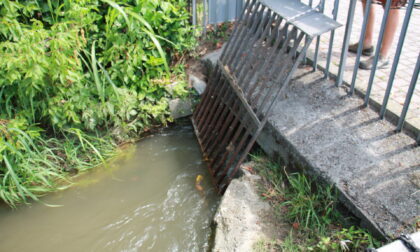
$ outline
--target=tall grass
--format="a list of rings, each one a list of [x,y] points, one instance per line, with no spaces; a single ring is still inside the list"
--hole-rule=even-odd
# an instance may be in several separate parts
[[[362,251],[368,247],[376,247],[380,246],[380,242],[374,239],[370,233],[365,230],[358,227],[356,219],[346,212],[340,206],[337,193],[333,186],[323,184],[318,181],[310,179],[302,173],[288,173],[285,167],[271,161],[259,154],[252,157],[256,164],[256,170],[263,178],[265,182],[261,187],[261,192],[264,198],[270,201],[275,208],[279,219],[290,223],[291,229],[288,237],[281,244],[275,244],[275,246],[285,251]]]
[[[136,138],[145,128],[165,124],[171,120],[168,110],[168,100],[183,92],[168,93],[164,85],[174,74],[171,70],[172,56],[182,54],[193,48],[195,44],[192,27],[188,25],[189,14],[185,8],[187,0],[146,0],[142,1],[126,0],[115,1],[109,0],[90,1],[50,0],[21,1],[2,0],[0,6],[0,198],[12,206],[34,200],[48,192],[64,188],[69,184],[68,174],[84,171],[105,162],[115,151],[118,144]]]

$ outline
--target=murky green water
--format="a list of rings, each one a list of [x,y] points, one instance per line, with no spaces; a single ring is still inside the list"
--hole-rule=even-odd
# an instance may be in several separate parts
[[[63,206],[53,208],[37,203],[14,210],[0,208],[0,250],[9,252],[18,251],[184,251],[206,251],[209,246],[211,220],[216,209],[218,199],[213,190],[205,167],[201,160],[201,154],[191,129],[184,128],[156,135],[142,140],[127,160],[121,161],[113,167],[97,169],[78,178],[78,184],[70,189],[43,198],[44,202]],[[201,194],[195,187],[195,179],[198,174],[204,175],[203,186],[204,190]]]

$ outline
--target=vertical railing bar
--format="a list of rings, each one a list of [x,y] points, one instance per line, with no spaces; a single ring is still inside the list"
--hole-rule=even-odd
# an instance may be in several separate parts
[[[192,7],[193,11],[192,16],[193,14],[192,20],[193,18],[193,26],[196,26],[197,24],[197,0],[192,0],[193,2]]]
[[[207,33],[207,0],[202,0],[203,4],[203,15],[202,19],[203,18],[202,22],[203,28],[203,37],[205,37]]]
[[[317,36],[315,52],[313,64],[313,71],[317,71],[318,61],[319,55],[319,51],[321,35]],[[325,4],[325,0],[321,0],[320,7],[320,12],[323,13],[324,13]]]
[[[365,96],[364,102],[364,106],[368,106],[371,92],[375,75],[377,68],[377,64],[379,59],[381,46],[384,36],[386,25],[388,18],[390,10],[391,4],[393,0],[387,0],[383,17],[380,31],[379,36],[377,43],[376,50],[370,75],[368,85]]]
[[[342,49],[338,73],[336,81],[336,86],[341,86],[343,81],[344,70],[345,70],[348,53],[348,49],[354,18],[354,14],[357,0],[351,0],[350,3],[349,9],[346,26],[345,35],[343,40],[343,44]]]
[[[399,39],[396,52],[394,58],[393,63],[388,81],[387,87],[380,111],[380,118],[383,119],[385,115],[387,106],[392,88],[395,78],[395,76],[400,58],[406,35],[409,23],[414,5],[415,0],[410,0],[408,4],[406,12]]]
[[[307,52],[305,51],[304,53],[303,60],[302,64],[305,65],[307,64],[307,56],[306,58]],[[309,4],[308,2],[309,7],[311,7],[312,9],[313,5],[313,0],[309,0]],[[307,44],[309,40],[308,36],[306,36],[305,39],[305,47],[306,45]]]
[[[329,78],[329,71],[331,62],[333,46],[335,34],[335,30],[332,30],[330,34],[329,48],[328,50],[326,64],[324,75],[324,78]],[[339,0],[335,0],[334,5],[333,14],[333,18],[336,22],[337,19],[339,7]]]
[[[419,53],[416,65],[412,77],[405,101],[402,112],[399,119],[397,127],[397,131],[399,132],[402,130],[408,110],[415,88],[419,76],[420,66],[420,53]]]
[[[356,59],[354,68],[353,73],[351,85],[349,93],[351,95],[355,94],[354,93],[358,71],[359,68],[361,55],[363,50],[363,46],[366,35],[366,31],[370,12],[372,3],[372,0],[367,0],[366,3],[364,18],[358,46]]]

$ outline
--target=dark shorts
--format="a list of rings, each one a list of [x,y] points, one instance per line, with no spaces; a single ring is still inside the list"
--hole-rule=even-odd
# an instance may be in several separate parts
[[[407,2],[407,0],[391,0],[391,8],[399,8],[405,6]],[[387,0],[376,0],[372,1],[383,5],[384,7],[386,4]]]

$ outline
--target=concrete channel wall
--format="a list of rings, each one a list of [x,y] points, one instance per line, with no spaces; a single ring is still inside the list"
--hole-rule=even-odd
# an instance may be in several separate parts
[[[345,87],[336,88],[332,81],[325,80],[322,73],[303,68],[298,70],[283,100],[278,102],[270,119],[258,140],[258,144],[273,158],[298,168],[326,182],[334,185],[340,193],[342,202],[357,216],[362,220],[362,224],[380,236],[390,239],[398,236],[402,233],[412,233],[414,225],[420,215],[420,149],[415,143],[414,139],[402,133],[394,133],[395,126],[384,120],[378,119],[377,113],[368,108],[362,108],[363,100],[357,97],[348,97]],[[216,52],[205,57],[206,65],[211,66],[221,52]]]

